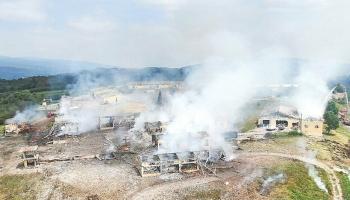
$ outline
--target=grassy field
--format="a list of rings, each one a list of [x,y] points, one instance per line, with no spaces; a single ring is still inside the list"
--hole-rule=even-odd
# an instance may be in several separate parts
[[[331,194],[327,194],[327,193],[319,189],[314,181],[308,174],[308,170],[303,163],[299,162],[290,162],[287,164],[280,165],[268,171],[267,175],[277,174],[282,172],[287,177],[285,182],[275,186],[270,195],[269,198],[274,199],[282,199],[303,200],[320,199],[327,200],[331,198]],[[320,177],[326,185],[327,189],[331,192],[331,185],[325,171],[321,169],[317,169]]]
[[[342,125],[337,129],[336,128],[336,132],[340,133],[341,134],[348,137],[350,140],[350,129]]]
[[[3,200],[7,200],[11,199],[16,200],[32,200],[36,199],[36,192],[35,188],[36,188],[38,183],[41,178],[41,175],[37,174],[32,174],[28,175],[9,175],[1,176],[0,179],[0,199]]]
[[[350,200],[350,181],[348,175],[347,175],[343,173],[337,173],[338,178],[339,176],[341,187],[342,187],[343,197],[346,200]]]
[[[184,199],[189,200],[201,199],[210,200],[217,200],[221,199],[221,190],[217,189],[208,189],[210,190],[203,191],[199,191],[186,195]]]
[[[284,131],[280,132],[276,132],[272,134],[271,134],[270,138],[275,138],[273,139],[282,138],[295,137],[299,137],[303,136],[303,133],[302,132],[294,131],[289,131],[287,132]]]
[[[0,125],[0,135],[3,135],[5,130],[5,125]]]
[[[348,144],[350,137],[350,129],[342,125],[339,125],[341,126],[337,129],[330,132],[332,133],[329,135],[323,135],[325,139],[331,140],[343,144],[343,145]]]

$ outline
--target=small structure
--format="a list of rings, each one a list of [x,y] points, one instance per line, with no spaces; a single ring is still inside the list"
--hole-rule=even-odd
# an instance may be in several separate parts
[[[59,101],[55,101],[51,99],[48,99],[44,98],[42,102],[41,106],[40,106],[36,109],[39,111],[44,111],[48,113],[57,113],[58,109],[59,111],[60,105]]]
[[[39,160],[39,155],[37,151],[38,147],[37,144],[36,146],[32,146],[22,147],[20,150],[22,160],[23,164],[23,165],[26,169],[30,163],[31,164],[35,167],[38,164]]]
[[[323,128],[323,120],[319,119],[303,119],[301,122],[301,132],[305,134],[305,135],[312,136],[320,137],[322,136]]]

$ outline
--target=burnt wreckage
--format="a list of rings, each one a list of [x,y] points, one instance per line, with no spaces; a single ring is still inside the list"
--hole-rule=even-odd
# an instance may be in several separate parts
[[[139,172],[142,177],[152,176],[156,176],[165,173],[178,173],[182,172],[186,173],[195,172],[201,170],[207,170],[213,173],[216,173],[209,167],[212,163],[225,158],[223,151],[219,150],[204,150],[200,151],[188,151],[173,153],[165,153],[150,155],[140,155],[138,158],[138,167]]]
[[[99,130],[104,130],[117,129],[121,127],[125,127],[129,129],[133,128],[135,123],[135,118],[139,115],[137,114],[130,114],[128,115],[109,116],[100,116],[99,119]]]

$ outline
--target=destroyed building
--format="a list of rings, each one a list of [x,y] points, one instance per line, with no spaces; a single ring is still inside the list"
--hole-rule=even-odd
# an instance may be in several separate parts
[[[165,173],[187,173],[199,171],[201,167],[210,170],[207,164],[213,162],[217,161],[223,158],[223,152],[219,150],[211,150],[213,151],[205,150],[200,151],[189,151],[173,153],[168,153],[149,155],[140,155],[138,159],[138,167],[139,172],[142,177],[152,176],[156,176]]]
[[[135,113],[133,114],[129,114],[110,116],[100,116],[98,120],[99,120],[99,130],[104,130],[117,129],[121,127],[125,127],[128,129],[129,129],[133,128],[135,123],[135,118],[139,115]]]
[[[160,140],[162,136],[163,135],[167,125],[168,124],[160,121],[156,121],[158,122],[145,122],[144,124],[144,128],[145,132],[152,136],[152,145],[158,147],[160,144]]]
[[[22,122],[24,123],[10,123],[5,125],[5,135],[16,134],[24,133],[28,132],[33,131],[35,130],[31,124]]]
[[[19,126],[17,125],[19,124],[12,123],[10,124],[6,124],[5,127],[5,135],[12,134],[19,134],[21,130]]]
[[[61,136],[66,135],[78,135],[79,133],[79,125],[80,124],[69,121],[57,120],[53,125],[50,130],[49,133],[49,135]]]

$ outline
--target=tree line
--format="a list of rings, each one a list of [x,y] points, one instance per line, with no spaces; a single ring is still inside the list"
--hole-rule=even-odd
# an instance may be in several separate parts
[[[57,75],[55,76],[38,76],[18,79],[16,80],[6,80],[0,79],[0,125],[5,123],[5,120],[14,116],[16,111],[20,111],[24,109],[28,106],[36,104],[40,104],[43,99],[49,97],[55,99],[59,99],[62,95],[67,94],[66,88],[72,85],[76,82],[76,78],[71,75]]]

